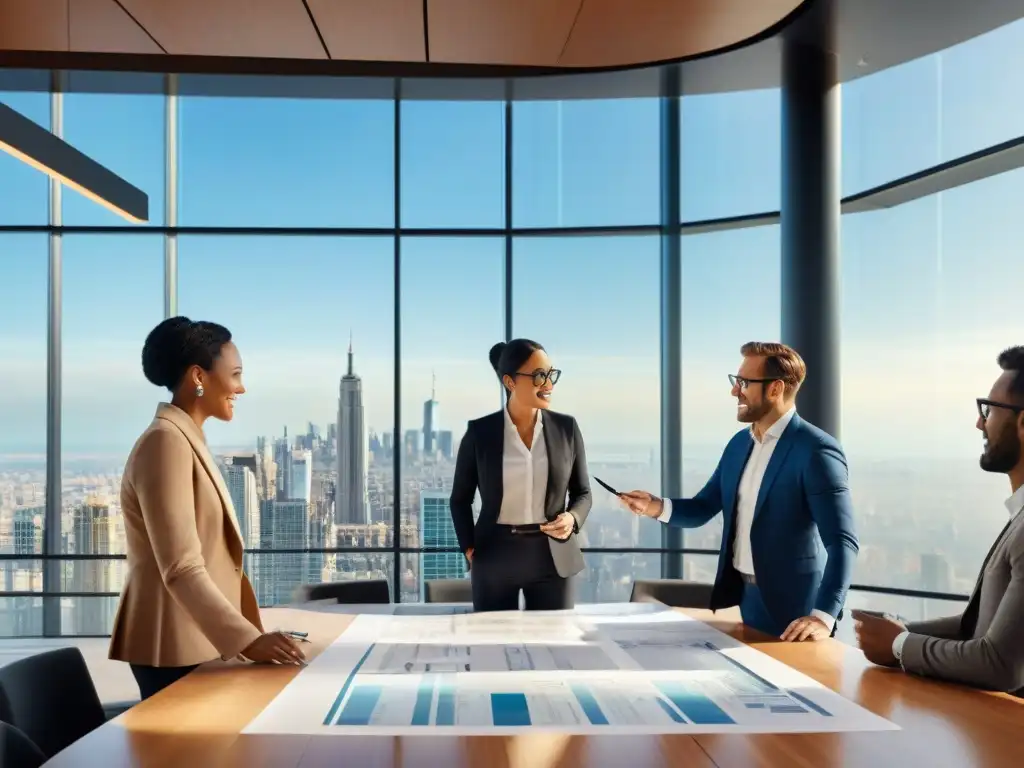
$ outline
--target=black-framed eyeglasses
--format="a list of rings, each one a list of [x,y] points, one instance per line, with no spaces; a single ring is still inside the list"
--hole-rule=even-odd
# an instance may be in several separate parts
[[[533,381],[533,386],[540,387],[549,381],[554,386],[561,376],[561,370],[552,368],[548,371],[536,371],[531,373],[517,372],[515,376],[531,377]]]
[[[746,378],[733,374],[729,374],[728,377],[732,387],[738,387],[742,390],[746,390],[749,384],[755,383],[766,384],[780,380],[779,378]]]
[[[987,421],[992,408],[1001,408],[1009,410],[1016,414],[1024,412],[1024,406],[1022,406],[995,401],[983,398],[977,398],[977,403],[978,411],[982,421]]]

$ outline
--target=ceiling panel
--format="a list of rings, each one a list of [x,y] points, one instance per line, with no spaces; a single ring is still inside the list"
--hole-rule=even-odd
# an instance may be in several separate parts
[[[119,0],[122,4],[147,31],[171,54],[275,58],[324,59],[328,57],[301,0]]]
[[[432,62],[510,65],[556,66],[583,0],[428,0],[428,15],[430,58]]]
[[[306,0],[333,59],[380,61],[425,61],[425,55],[422,0]]]
[[[727,47],[753,37],[779,21],[802,4],[800,0],[624,0],[585,0],[565,50],[558,64],[567,67],[588,67],[621,66],[643,62],[653,62],[692,56]]]
[[[68,46],[67,0],[33,0],[29,3],[24,0],[0,0],[0,50],[68,51]]]
[[[162,53],[161,49],[131,17],[113,0],[74,0],[69,4],[70,24],[70,50],[113,53]]]

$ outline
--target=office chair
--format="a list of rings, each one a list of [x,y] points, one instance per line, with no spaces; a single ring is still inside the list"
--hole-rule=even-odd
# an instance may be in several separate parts
[[[472,590],[471,581],[467,578],[461,579],[436,579],[424,581],[425,595],[425,603],[472,603]]]
[[[313,601],[335,599],[340,604],[387,604],[391,602],[389,586],[387,580],[353,580],[349,581],[331,582],[301,586],[298,592],[299,601]]]
[[[100,701],[82,653],[78,648],[67,647],[47,651],[10,663],[0,669],[0,720],[14,726],[30,739],[48,759],[106,722],[106,714]]]
[[[0,722],[0,766],[7,768],[38,768],[44,764],[46,757],[38,747],[21,731],[8,723]]]
[[[629,602],[645,602],[656,601],[672,607],[678,607],[700,609],[709,608],[713,585],[690,581],[671,579],[658,579],[656,580],[638,580],[634,582]]]

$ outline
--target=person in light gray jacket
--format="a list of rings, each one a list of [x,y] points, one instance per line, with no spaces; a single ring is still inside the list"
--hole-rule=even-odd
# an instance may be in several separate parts
[[[987,397],[978,399],[978,427],[985,440],[980,463],[982,470],[1007,474],[1013,493],[1006,502],[1009,519],[988,553],[965,611],[961,615],[905,624],[892,616],[854,610],[858,641],[867,658],[878,665],[901,666],[903,671],[984,689],[1008,692],[1024,697],[1024,345],[1005,350],[997,359],[1002,371]]]

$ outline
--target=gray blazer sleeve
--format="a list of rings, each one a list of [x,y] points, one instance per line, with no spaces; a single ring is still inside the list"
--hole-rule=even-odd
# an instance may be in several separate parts
[[[960,638],[962,614],[958,615],[917,622],[908,622],[907,629],[910,633],[939,638],[955,640]]]
[[[909,672],[991,690],[1014,691],[1024,687],[1024,552],[1019,548],[1011,554],[1011,578],[986,634],[980,638],[968,640],[952,640],[912,633],[906,637],[902,654],[903,669]]]

